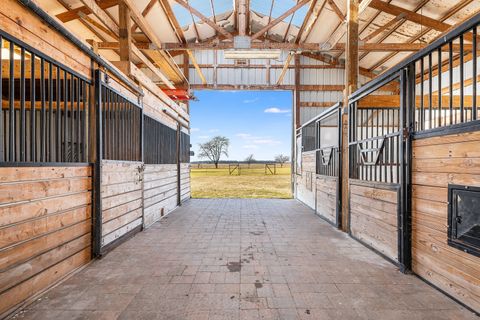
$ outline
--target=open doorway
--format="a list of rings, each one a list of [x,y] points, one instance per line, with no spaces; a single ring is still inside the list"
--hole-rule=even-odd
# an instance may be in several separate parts
[[[192,198],[291,198],[291,159],[293,115],[292,110],[293,100],[291,91],[221,91],[205,90],[195,92],[197,100],[190,102],[191,124],[191,143],[194,154],[191,158],[191,184]]]

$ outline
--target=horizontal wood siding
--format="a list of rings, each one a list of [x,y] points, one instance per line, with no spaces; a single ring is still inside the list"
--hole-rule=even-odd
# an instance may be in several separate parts
[[[448,184],[456,184],[480,187],[480,132],[465,133],[417,140],[413,141],[412,210],[412,268],[415,273],[475,310],[480,313],[480,258],[464,252],[448,245],[447,241],[448,221]]]
[[[103,160],[101,166],[101,182],[102,218],[102,247],[103,247],[122,237],[130,231],[142,225],[143,213],[142,207],[143,201],[142,194],[143,166],[141,162],[115,161]]]
[[[186,201],[191,198],[190,179],[190,164],[188,163],[182,163],[181,166],[181,200],[182,202]]]
[[[92,191],[92,168],[88,166],[69,167],[0,167],[0,317],[20,303],[52,285],[76,269],[87,263],[91,259]]]
[[[144,173],[144,215],[145,213],[144,225],[147,227],[157,221],[163,216],[167,214],[177,207],[177,164],[145,164]]]
[[[350,228],[352,236],[356,238],[385,255],[387,257],[394,261],[398,261],[398,190],[390,190],[382,188],[380,184],[369,184],[360,183],[354,180],[350,180]]]
[[[302,153],[302,170],[301,175],[296,175],[296,195],[297,199],[304,203],[311,208],[315,210],[315,190],[316,184],[315,180],[316,174],[316,155],[315,151],[311,152],[306,152]]]
[[[337,215],[336,211],[337,197],[337,188],[338,178],[334,177],[321,175],[317,175],[316,180],[316,213],[323,217],[335,225],[337,222]]]

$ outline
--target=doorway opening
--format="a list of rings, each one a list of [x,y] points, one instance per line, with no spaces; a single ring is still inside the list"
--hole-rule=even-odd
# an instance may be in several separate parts
[[[293,127],[293,93],[289,91],[226,91],[201,90],[195,92],[196,100],[190,102],[191,125],[191,188],[192,198],[291,198],[291,167]]]

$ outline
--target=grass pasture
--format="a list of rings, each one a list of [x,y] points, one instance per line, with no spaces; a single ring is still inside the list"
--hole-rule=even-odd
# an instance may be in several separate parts
[[[291,175],[290,164],[285,164],[282,169],[279,164],[276,167],[276,174],[272,175],[269,171],[266,176],[264,164],[251,164],[250,167],[246,164],[240,164],[240,175],[236,169],[230,176],[228,164],[220,164],[218,169],[209,164],[202,164],[199,166],[196,164],[191,164],[191,192],[193,198],[291,198]]]

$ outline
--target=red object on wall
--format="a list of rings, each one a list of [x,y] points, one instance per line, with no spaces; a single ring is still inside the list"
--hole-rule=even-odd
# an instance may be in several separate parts
[[[177,101],[184,101],[189,100],[192,98],[189,93],[188,90],[180,89],[162,89],[164,93],[166,93],[172,100]]]

